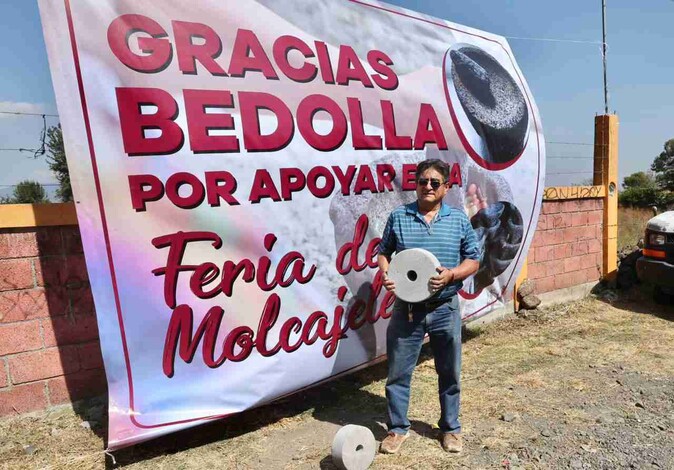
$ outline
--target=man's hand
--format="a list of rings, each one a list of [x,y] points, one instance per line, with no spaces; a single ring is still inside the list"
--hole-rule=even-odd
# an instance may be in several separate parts
[[[436,292],[441,289],[450,284],[454,281],[454,274],[452,270],[441,266],[437,268],[438,275],[432,277],[429,281],[429,285],[432,291]]]
[[[388,277],[386,273],[384,273],[383,284],[384,288],[388,291],[391,292],[395,292],[395,285],[394,281],[389,278]]]

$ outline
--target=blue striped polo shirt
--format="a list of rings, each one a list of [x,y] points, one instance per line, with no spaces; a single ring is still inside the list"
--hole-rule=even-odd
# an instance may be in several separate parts
[[[430,225],[418,211],[418,205],[416,201],[394,209],[388,219],[379,246],[379,253],[389,257],[393,254],[412,248],[421,248],[427,250],[436,256],[443,267],[452,268],[457,266],[465,259],[479,260],[480,256],[476,235],[467,216],[463,211],[443,204]],[[456,281],[434,295],[433,299],[438,300],[448,298],[457,293],[463,285],[463,281]]]

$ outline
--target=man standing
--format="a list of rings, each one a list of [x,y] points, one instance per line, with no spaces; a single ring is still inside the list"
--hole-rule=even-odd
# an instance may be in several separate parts
[[[476,235],[464,211],[443,204],[443,199],[448,190],[449,167],[442,160],[432,159],[420,162],[416,168],[417,201],[396,208],[389,217],[379,246],[378,265],[386,275],[392,254],[411,248],[423,248],[434,254],[440,262],[437,275],[429,279],[429,286],[436,293],[426,301],[412,304],[397,299],[387,332],[388,377],[386,387],[389,432],[379,448],[384,453],[396,453],[407,438],[410,425],[407,415],[409,404],[411,377],[419,356],[425,334],[429,335],[438,377],[441,417],[438,424],[442,434],[442,448],[449,452],[460,452],[462,448],[461,427],[459,421],[461,349],[461,318],[457,296],[463,280],[476,272],[479,266],[479,252]],[[395,291],[394,282],[385,278],[384,287],[390,291]]]

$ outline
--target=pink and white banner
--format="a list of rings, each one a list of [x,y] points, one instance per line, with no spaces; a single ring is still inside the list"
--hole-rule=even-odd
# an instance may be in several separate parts
[[[534,233],[541,202],[545,160],[543,136],[537,108],[506,40],[494,35],[374,1],[318,0],[40,0],[40,8],[89,274],[94,295],[110,396],[109,448],[118,448],[254,407],[370,363],[385,354],[385,332],[394,297],[383,289],[376,265],[376,250],[388,213],[397,206],[415,199],[414,168],[425,158],[439,158],[449,163],[451,186],[445,202],[467,210],[483,248],[480,270],[460,291],[464,320],[471,320],[505,304]]]

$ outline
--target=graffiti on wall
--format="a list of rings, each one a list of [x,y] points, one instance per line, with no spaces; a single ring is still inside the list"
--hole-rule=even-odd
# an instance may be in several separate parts
[[[549,187],[545,188],[543,198],[545,200],[560,200],[577,199],[596,198],[603,197],[605,193],[605,189],[604,186],[573,186],[569,187]]]

